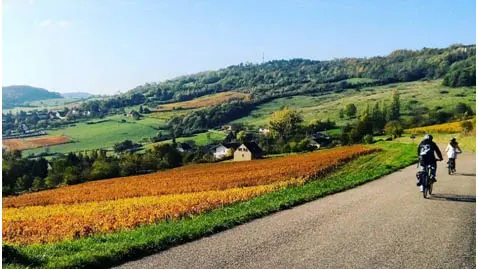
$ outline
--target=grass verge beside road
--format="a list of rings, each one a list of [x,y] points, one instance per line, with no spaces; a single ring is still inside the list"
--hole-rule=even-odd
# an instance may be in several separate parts
[[[119,264],[128,260],[142,257],[168,248],[178,244],[194,240],[221,231],[263,216],[335,193],[349,189],[373,180],[414,163],[416,150],[414,144],[404,144],[383,142],[376,144],[382,151],[361,157],[346,164],[333,173],[323,178],[312,181],[302,186],[286,188],[276,192],[267,194],[254,199],[218,209],[207,213],[182,219],[178,221],[167,221],[152,225],[148,225],[134,230],[51,244],[23,246],[9,246],[3,245],[3,268],[24,268],[28,266],[32,267],[55,268],[86,268],[105,267]]]
[[[433,141],[440,147],[442,154],[446,155],[445,148],[448,143],[452,137],[456,137],[457,140],[461,149],[465,151],[476,152],[476,135],[465,135],[461,133],[453,133],[449,134],[437,133],[432,133],[433,137]],[[410,134],[406,134],[401,137],[394,140],[401,143],[408,143],[413,144],[416,148],[422,140],[424,135],[416,135],[415,141],[410,138]]]

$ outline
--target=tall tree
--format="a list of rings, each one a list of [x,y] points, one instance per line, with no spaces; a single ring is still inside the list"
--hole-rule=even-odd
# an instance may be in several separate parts
[[[281,138],[285,140],[295,135],[299,132],[301,126],[300,125],[303,121],[302,115],[298,111],[288,108],[290,107],[286,107],[279,111],[273,113],[270,118],[269,124],[272,131],[274,135]]]
[[[400,95],[398,91],[399,90],[394,89],[392,92],[392,101],[391,108],[390,119],[391,121],[395,121],[400,119]]]
[[[400,137],[403,133],[403,128],[400,122],[398,121],[389,121],[385,126],[385,132],[387,135],[391,135],[393,139]]]
[[[355,105],[353,104],[347,104],[345,107],[344,111],[346,115],[350,118],[354,117],[356,115],[357,111],[357,109]]]
[[[377,101],[372,109],[371,116],[373,124],[373,129],[376,133],[382,131],[386,123],[385,115],[383,110],[380,107],[379,103]]]

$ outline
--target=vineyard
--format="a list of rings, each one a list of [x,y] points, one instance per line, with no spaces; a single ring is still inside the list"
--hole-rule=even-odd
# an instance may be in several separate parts
[[[4,242],[19,244],[25,244],[55,242],[67,239],[73,239],[126,229],[132,229],[140,225],[154,223],[164,220],[175,219],[204,212],[240,201],[244,201],[289,186],[298,186],[308,181],[325,175],[344,163],[358,156],[368,154],[377,150],[361,146],[351,146],[306,154],[247,162],[198,165],[193,165],[158,173],[99,181],[18,196],[3,198],[2,234]]]
[[[20,139],[9,139],[3,140],[3,146],[9,150],[22,150],[56,145],[67,143],[69,142],[69,138],[65,136],[50,136],[46,135],[48,136],[43,136],[30,138]]]
[[[409,133],[416,134],[437,133],[459,133],[464,131],[463,129],[462,122],[450,122],[452,123],[448,123],[436,125],[422,127],[409,129],[407,130]],[[473,128],[475,125],[475,121],[473,120],[468,121],[473,124]]]
[[[244,93],[234,92],[224,92],[197,98],[189,101],[160,105],[156,111],[167,111],[175,109],[191,109],[212,106],[222,103],[230,101],[235,99],[240,100],[249,100],[249,95]]]

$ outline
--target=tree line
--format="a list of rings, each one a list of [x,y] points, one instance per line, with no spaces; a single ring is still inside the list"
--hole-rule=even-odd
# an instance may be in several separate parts
[[[464,119],[474,115],[473,109],[468,105],[460,102],[455,105],[454,109],[450,111],[442,110],[431,110],[425,107],[409,107],[411,117],[405,119],[402,117],[400,95],[399,90],[396,89],[392,91],[392,99],[390,104],[376,102],[373,107],[367,106],[356,119],[356,121],[343,127],[339,142],[344,145],[358,143],[373,143],[373,135],[388,135],[393,139],[399,137],[403,134],[405,128],[424,126],[444,123],[454,119]],[[350,118],[355,117],[358,112],[355,104],[347,104],[344,108],[339,111],[340,117],[347,115]]]
[[[281,95],[291,91],[320,90],[319,85],[326,85],[334,89],[360,87],[355,83],[351,83],[350,79],[357,78],[364,78],[368,79],[362,86],[412,81],[423,79],[436,79],[444,76],[453,64],[461,62],[475,56],[475,45],[454,45],[447,48],[441,49],[426,48],[419,50],[397,50],[386,56],[367,58],[349,58],[326,61],[316,61],[303,59],[281,60],[276,60],[260,64],[239,64],[215,71],[204,72],[174,79],[159,83],[147,83],[135,88],[130,92],[143,94],[147,100],[161,102],[175,102],[188,100],[208,94],[232,90],[252,93],[253,98],[261,98],[267,96]]]
[[[175,144],[163,144],[154,147],[142,154],[133,153],[131,152],[118,155],[108,156],[107,150],[93,150],[75,153],[71,152],[64,156],[56,157],[48,161],[43,158],[34,159],[22,158],[20,151],[3,151],[2,176],[2,191],[3,195],[34,191],[66,185],[71,185],[96,180],[149,173],[154,171],[168,169],[180,166],[188,162],[203,162],[204,152],[199,153],[195,152],[186,154],[182,154],[176,149]],[[127,143],[119,143],[117,147],[124,147]]]

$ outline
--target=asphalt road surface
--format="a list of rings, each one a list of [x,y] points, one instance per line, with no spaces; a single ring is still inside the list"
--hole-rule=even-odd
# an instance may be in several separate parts
[[[123,264],[120,268],[314,268],[476,268],[476,230],[475,155],[471,153],[460,154],[457,160],[457,175],[448,176],[445,161],[438,163],[437,182],[434,186],[434,195],[429,199],[424,199],[415,184],[416,166],[411,166],[395,173],[351,190],[333,195],[241,225],[235,228],[134,261]]]

